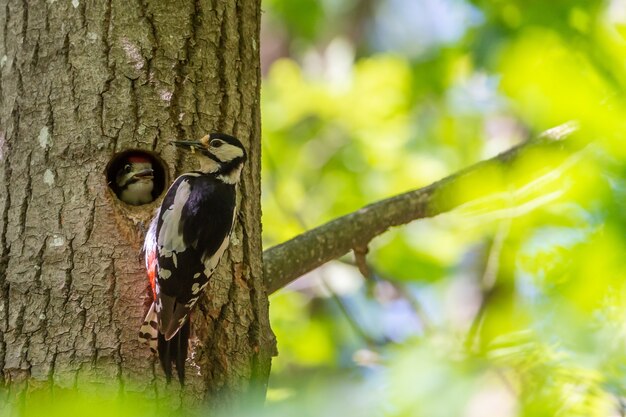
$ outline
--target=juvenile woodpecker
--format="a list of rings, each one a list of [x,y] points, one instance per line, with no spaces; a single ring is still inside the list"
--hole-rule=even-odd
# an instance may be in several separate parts
[[[172,373],[172,363],[175,363],[179,381],[184,384],[184,368],[187,355],[190,326],[189,313],[202,293],[228,245],[236,216],[236,196],[237,186],[246,157],[245,149],[237,138],[221,133],[212,133],[197,141],[173,141],[172,143],[198,155],[201,169],[184,174],[177,178],[168,190],[149,228],[144,243],[145,259],[148,277],[153,291],[154,300],[140,330],[139,340],[149,344],[152,351],[158,351],[160,362],[169,383]]]
[[[116,175],[115,181],[116,185],[116,193],[121,200],[130,205],[140,205],[149,203],[154,200],[152,193],[154,188],[154,175],[152,163],[148,158],[142,155],[131,155],[126,160],[124,164],[119,170]]]

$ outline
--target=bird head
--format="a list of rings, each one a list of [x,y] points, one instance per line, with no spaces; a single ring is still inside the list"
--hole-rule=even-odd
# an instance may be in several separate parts
[[[121,200],[129,204],[134,205],[146,204],[153,200],[152,194],[153,188],[154,173],[152,163],[148,158],[140,155],[131,155],[126,160],[122,167],[118,171],[115,179],[118,191],[118,195]]]
[[[202,171],[218,174],[216,175],[226,182],[233,183],[238,182],[240,173],[247,156],[245,149],[239,139],[229,135],[221,133],[211,133],[198,140],[194,140],[172,141],[171,143],[177,146],[181,147],[201,156],[200,162]]]

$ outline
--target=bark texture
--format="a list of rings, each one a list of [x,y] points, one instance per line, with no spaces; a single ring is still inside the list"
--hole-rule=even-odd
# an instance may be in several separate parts
[[[216,407],[234,402],[239,395],[256,390],[262,396],[274,348],[262,278],[260,211],[259,30],[260,0],[217,1],[203,0],[46,0],[1,0],[0,13],[0,382],[14,390],[45,381],[60,389],[105,381],[114,384],[120,392],[137,392],[156,397],[171,397],[179,384],[165,388],[161,370],[149,351],[137,342],[137,332],[150,300],[140,253],[142,234],[158,202],[134,208],[121,204],[107,187],[105,169],[114,153],[133,148],[153,151],[165,161],[169,178],[194,168],[194,161],[167,144],[170,139],[197,138],[213,130],[237,135],[247,147],[251,157],[243,175],[241,211],[232,243],[192,320],[196,337],[188,373],[188,388],[173,395],[184,404],[207,400]]]

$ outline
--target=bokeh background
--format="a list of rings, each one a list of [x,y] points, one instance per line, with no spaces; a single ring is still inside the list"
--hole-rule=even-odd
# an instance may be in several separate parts
[[[569,137],[529,149],[505,163],[493,163],[457,180],[435,203],[456,208],[442,215],[393,229],[371,242],[366,277],[355,267],[352,255],[330,263],[270,296],[271,323],[278,340],[279,356],[273,360],[266,410],[251,409],[249,416],[535,417],[550,416],[626,416],[626,180],[626,0],[264,0],[262,29],[263,219],[265,248],[278,244],[304,231],[373,202],[432,183],[566,123]],[[130,396],[94,408],[93,397],[59,393],[52,402],[35,396],[26,402],[24,416],[143,416],[143,399]]]
[[[274,361],[268,396],[268,415],[459,416],[623,416],[626,379],[625,197],[626,0],[265,0],[262,31],[263,219],[266,248],[369,203],[428,184],[528,140],[555,126],[575,120],[576,132],[558,146],[532,150],[510,164],[499,164],[459,182],[452,196],[465,204],[446,214],[389,231],[370,243],[370,275],[363,278],[350,255],[311,273],[271,296],[271,318],[280,354]]]

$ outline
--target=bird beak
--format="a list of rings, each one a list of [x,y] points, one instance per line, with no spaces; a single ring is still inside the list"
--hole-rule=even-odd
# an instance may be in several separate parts
[[[134,178],[138,178],[153,179],[153,169],[145,169],[141,171],[140,171],[133,175]]]
[[[192,152],[196,149],[204,149],[204,146],[202,142],[195,140],[184,140],[182,141],[170,141],[170,143],[176,146],[185,147],[189,147],[189,148]]]

